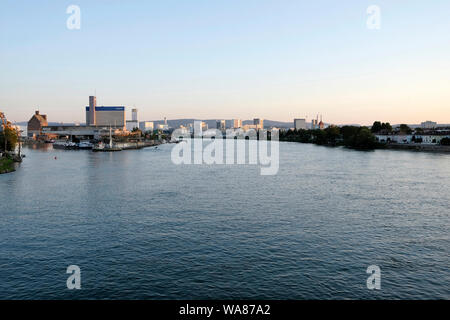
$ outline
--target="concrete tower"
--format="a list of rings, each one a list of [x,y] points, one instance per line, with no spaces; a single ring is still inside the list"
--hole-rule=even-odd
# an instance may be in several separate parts
[[[96,121],[96,97],[94,96],[89,96],[89,125],[95,126],[97,122]]]

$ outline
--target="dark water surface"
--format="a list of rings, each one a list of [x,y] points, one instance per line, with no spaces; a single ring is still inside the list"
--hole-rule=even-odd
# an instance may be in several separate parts
[[[280,172],[274,176],[261,176],[258,166],[240,166],[174,165],[169,158],[172,145],[109,154],[80,151],[25,149],[27,157],[17,172],[0,176],[0,299],[63,298],[142,299],[226,299],[231,298],[274,299],[333,299],[352,298],[371,299],[388,298],[401,299],[450,298],[450,217],[450,155],[396,151],[361,152],[291,143],[280,143]],[[366,288],[366,267],[377,264],[382,270],[381,291],[371,291]],[[66,268],[73,263],[81,268],[81,290],[68,290]]]

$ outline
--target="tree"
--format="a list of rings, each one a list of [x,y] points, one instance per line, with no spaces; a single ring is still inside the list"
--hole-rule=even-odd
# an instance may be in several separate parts
[[[405,124],[401,124],[400,127],[400,132],[406,134],[410,134],[412,133],[412,129],[407,125]]]
[[[329,144],[335,145],[336,143],[336,142],[340,136],[340,131],[339,127],[335,126],[330,126],[324,130],[326,134],[326,138]]]
[[[5,135],[6,137],[6,150],[9,151],[14,151],[16,147],[18,140],[18,134],[16,130],[10,127],[5,127],[1,133],[0,131],[0,150],[6,151],[5,150]]]
[[[440,144],[446,146],[450,146],[450,138],[447,137],[443,138],[440,142]]]
[[[380,121],[375,121],[372,126],[371,128],[371,132],[373,133],[377,133],[381,131],[383,129],[382,125]]]
[[[367,127],[363,127],[357,128],[357,131],[352,135],[348,137],[347,138],[344,142],[346,146],[357,149],[372,149],[376,148],[377,144],[376,139],[372,132]]]
[[[353,126],[343,126],[340,130],[342,136],[343,142],[344,140],[344,145],[350,146],[352,143],[353,138],[357,133],[359,129],[359,127]]]
[[[382,123],[381,127],[383,131],[387,131],[388,133],[392,132],[392,127],[390,123],[388,122],[384,123]]]
[[[354,147],[356,148],[365,149],[372,149],[376,147],[376,139],[369,129],[365,127],[361,127],[355,138],[355,143]]]

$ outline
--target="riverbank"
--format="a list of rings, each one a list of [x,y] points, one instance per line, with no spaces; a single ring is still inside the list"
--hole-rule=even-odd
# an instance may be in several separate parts
[[[13,172],[15,171],[14,163],[13,159],[7,157],[3,157],[1,158],[0,159],[0,174],[3,174]]]
[[[450,146],[439,145],[433,144],[404,144],[394,143],[391,143],[384,145],[385,149],[396,150],[405,150],[416,151],[435,152],[439,152],[450,153]]]

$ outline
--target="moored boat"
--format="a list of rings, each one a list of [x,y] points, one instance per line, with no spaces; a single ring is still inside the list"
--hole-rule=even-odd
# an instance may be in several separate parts
[[[55,141],[53,144],[53,148],[58,149],[71,150],[78,149],[78,145],[76,143],[69,141]]]
[[[78,143],[78,148],[81,149],[93,149],[94,145],[91,142],[87,141],[80,141],[79,145]]]

